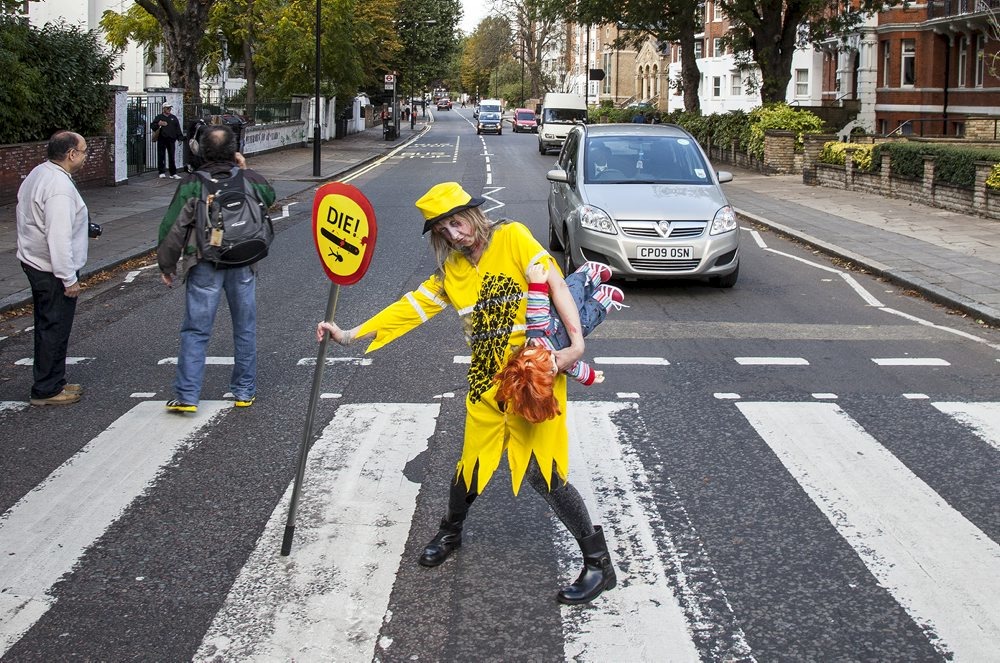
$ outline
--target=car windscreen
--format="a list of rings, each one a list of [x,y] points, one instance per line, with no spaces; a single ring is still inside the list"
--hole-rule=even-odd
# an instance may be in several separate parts
[[[498,112],[489,112],[481,111],[479,118],[481,122],[492,121],[499,122],[501,118],[501,114]]]
[[[529,121],[535,119],[534,113],[530,111],[524,111],[516,113],[516,119]]]
[[[709,168],[694,140],[685,136],[621,136],[611,137],[602,136],[587,139],[584,158],[585,182],[591,183],[705,184],[712,184]]]
[[[499,105],[484,104],[480,106],[480,113],[500,113],[501,110]]]
[[[573,123],[586,121],[587,110],[579,109],[543,108],[544,121],[548,123]]]

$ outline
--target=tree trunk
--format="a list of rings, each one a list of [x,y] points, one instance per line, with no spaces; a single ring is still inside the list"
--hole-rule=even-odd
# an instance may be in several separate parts
[[[251,42],[252,38],[249,33],[243,44],[244,72],[246,80],[246,114],[251,121],[255,116],[256,94],[256,71],[253,59],[253,51]]]
[[[682,66],[681,79],[683,88],[684,104],[685,111],[692,113],[700,113],[700,105],[699,92],[701,80],[701,74],[696,61],[694,44],[695,40],[696,28],[693,14],[689,20],[680,22],[679,31],[679,38],[681,49],[681,60]]]
[[[787,87],[792,75],[791,69],[795,46],[796,31],[801,20],[801,13],[786,12],[782,22],[765,23],[760,26],[753,39],[753,57],[761,73],[761,96],[763,104],[786,101]]]
[[[185,103],[201,104],[200,87],[200,43],[206,28],[209,10],[216,0],[188,0],[182,12],[179,12],[173,0],[135,0],[136,3],[154,17],[163,29],[166,55],[166,66],[170,86],[184,88]]]

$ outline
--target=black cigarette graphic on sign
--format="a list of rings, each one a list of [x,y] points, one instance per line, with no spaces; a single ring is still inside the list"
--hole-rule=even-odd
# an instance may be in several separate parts
[[[355,255],[359,255],[360,251],[359,247],[349,243],[346,239],[338,237],[333,233],[325,228],[321,228],[320,233],[329,240],[334,243],[334,245],[347,251]]]

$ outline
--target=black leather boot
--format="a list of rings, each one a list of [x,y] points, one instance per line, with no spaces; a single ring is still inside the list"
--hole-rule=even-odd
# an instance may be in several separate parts
[[[437,535],[428,543],[418,561],[422,565],[426,567],[434,567],[440,565],[453,551],[461,546],[462,540],[461,536],[465,514],[462,514],[461,519],[456,522],[450,516],[442,519]]]
[[[594,534],[578,540],[584,557],[584,567],[577,579],[572,585],[563,588],[558,594],[557,598],[559,602],[572,605],[588,603],[596,598],[604,591],[614,588],[617,582],[616,576],[607,547],[601,526],[595,526]]]

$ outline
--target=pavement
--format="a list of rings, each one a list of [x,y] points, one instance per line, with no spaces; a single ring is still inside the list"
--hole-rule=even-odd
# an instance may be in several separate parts
[[[766,226],[918,292],[929,299],[961,311],[984,323],[1000,326],[1000,221],[876,195],[802,184],[800,175],[770,176],[717,164],[718,169],[731,169],[735,179],[723,187],[738,213],[746,220]],[[158,225],[177,185],[175,181],[151,174],[130,178],[127,185],[83,189],[83,195],[94,221],[104,226],[104,236],[90,242],[88,263],[82,272],[82,279],[154,250]],[[320,176],[313,177],[313,147],[299,147],[248,157],[248,165],[265,176],[275,186],[278,202],[379,158],[430,129],[431,123],[420,119],[412,129],[404,125],[397,140],[385,141],[380,126],[321,145]],[[31,303],[31,293],[16,256],[15,204],[0,206],[0,312]]]

